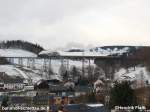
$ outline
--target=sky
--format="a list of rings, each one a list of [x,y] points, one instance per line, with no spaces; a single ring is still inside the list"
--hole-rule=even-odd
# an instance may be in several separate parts
[[[67,47],[73,46],[88,47],[93,46],[116,45],[145,45],[150,46],[150,0],[0,0],[0,40],[23,40],[30,41],[34,43],[38,43],[47,49],[52,49],[66,46]]]

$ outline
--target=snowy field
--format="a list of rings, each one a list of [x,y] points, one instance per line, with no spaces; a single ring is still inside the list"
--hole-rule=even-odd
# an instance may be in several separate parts
[[[31,52],[25,50],[19,49],[0,49],[0,57],[37,57],[37,55]]]
[[[32,80],[33,83],[37,82],[39,80],[44,78],[42,77],[35,72],[29,69],[22,69],[19,67],[12,65],[0,65],[0,72],[4,72],[9,76],[13,77],[14,76],[18,76],[25,79],[30,80],[28,79]]]

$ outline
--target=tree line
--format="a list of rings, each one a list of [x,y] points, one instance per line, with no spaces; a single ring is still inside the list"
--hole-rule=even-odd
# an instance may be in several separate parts
[[[37,44],[33,44],[33,43],[21,40],[8,40],[6,41],[1,41],[0,44],[0,49],[7,49],[12,48],[23,49],[34,53],[37,54],[43,50],[45,49],[41,46]]]

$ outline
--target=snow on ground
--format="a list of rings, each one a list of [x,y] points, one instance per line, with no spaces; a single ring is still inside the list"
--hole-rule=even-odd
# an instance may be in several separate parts
[[[67,61],[67,60],[64,59],[63,61],[63,65],[67,68],[68,68],[67,65],[68,63],[69,65],[69,69],[70,69],[74,66],[75,66],[80,69],[82,68],[82,61],[80,60],[69,60],[69,64]],[[54,73],[59,74],[59,70],[61,65],[61,60],[59,59],[54,59],[52,60],[51,61],[51,67]],[[38,69],[43,70],[44,60],[42,59],[36,59],[35,62],[35,68]],[[23,59],[23,66],[27,67],[25,66],[27,66],[27,62],[28,60],[27,59]],[[89,64],[88,59],[87,61],[86,59],[84,63],[85,67],[89,66]],[[95,66],[94,61],[95,60],[91,60],[91,62],[90,60],[91,66]],[[16,64],[20,64],[19,63],[18,59],[15,59],[14,63]],[[46,64],[47,68],[49,66],[49,62],[47,59]]]
[[[17,68],[13,68],[20,73],[25,79],[28,79],[29,78],[24,72]]]
[[[18,70],[22,73],[24,73],[21,75],[27,75],[25,76],[29,78],[27,79],[31,79],[33,84],[34,84],[40,80],[42,79],[46,79],[46,75],[45,77],[43,71],[41,74],[41,70],[28,68],[26,67],[19,67],[21,66],[17,67]]]
[[[54,74],[56,75],[51,75],[50,78],[51,80],[55,79],[61,81],[63,81],[62,77],[60,75]]]
[[[101,104],[86,104],[87,106],[92,107],[101,107],[105,105]]]
[[[35,73],[31,71],[27,71],[29,72],[24,71],[20,68],[16,67],[13,65],[0,65],[0,72],[4,72],[8,75],[13,77],[14,76],[18,76],[25,79],[29,79],[32,80],[33,83],[36,83],[37,81],[42,79],[42,77]]]
[[[37,57],[37,55],[31,52],[25,50],[19,49],[0,49],[0,57]]]
[[[0,72],[3,72],[10,76],[19,76],[24,77],[22,76],[21,76],[19,72],[16,70],[15,66],[11,65],[0,65]]]
[[[24,70],[24,72],[29,78],[27,79],[31,79],[33,84],[34,84],[40,80],[44,78],[43,77],[33,72],[25,72]]]
[[[118,71],[120,72],[115,73],[115,79],[118,80],[132,80],[130,81],[137,80],[141,80],[146,81],[146,80],[150,81],[150,74],[147,70],[146,67],[136,67],[135,70],[132,68],[128,70],[127,70],[123,68]]]

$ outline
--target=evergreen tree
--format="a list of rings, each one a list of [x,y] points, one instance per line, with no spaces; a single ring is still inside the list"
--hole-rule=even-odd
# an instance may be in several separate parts
[[[69,76],[69,73],[64,65],[62,64],[59,69],[59,74],[63,77],[64,81],[67,81]]]
[[[96,97],[94,92],[91,92],[90,95],[89,93],[87,98],[89,103],[96,103]]]
[[[13,48],[18,49],[23,49],[37,54],[43,50],[44,50],[44,48],[37,44],[34,44],[26,41],[20,40],[9,40],[7,41],[1,41],[0,44],[0,48],[3,49],[9,49]]]
[[[134,92],[130,86],[130,83],[128,82],[123,82],[121,83],[116,83],[114,87],[111,89],[110,94],[110,99],[111,107],[118,106],[130,106],[135,104],[135,99]]]
[[[75,66],[74,65],[70,71],[71,76],[74,81],[78,81],[75,79],[79,79],[80,75],[80,73],[77,67]]]
[[[2,101],[1,107],[2,106],[3,107],[7,107],[8,105],[8,97],[4,97]]]

